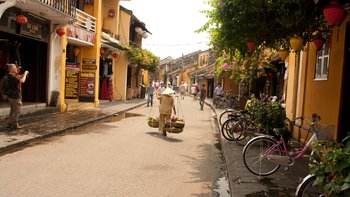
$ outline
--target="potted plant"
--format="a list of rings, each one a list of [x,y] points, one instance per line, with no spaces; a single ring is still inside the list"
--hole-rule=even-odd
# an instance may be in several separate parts
[[[313,148],[313,153],[310,157],[309,167],[312,174],[316,175],[316,179],[314,184],[322,189],[326,197],[346,196],[350,196],[350,134],[340,143],[333,141],[317,141],[312,144]]]
[[[247,106],[247,107],[249,111],[252,116],[252,119],[263,132],[267,134],[274,135],[272,131],[273,131],[274,128],[286,128],[285,122],[286,118],[285,110],[284,109],[280,103],[276,102],[267,102],[256,99],[252,99]],[[287,139],[290,136],[286,136],[286,141]]]

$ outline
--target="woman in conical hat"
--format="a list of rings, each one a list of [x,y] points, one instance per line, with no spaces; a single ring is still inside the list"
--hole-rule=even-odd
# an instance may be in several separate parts
[[[162,92],[161,96],[157,97],[158,100],[160,100],[159,113],[159,131],[162,132],[163,136],[166,136],[167,134],[165,130],[164,131],[165,123],[166,121],[170,121],[171,115],[173,109],[175,116],[176,114],[175,106],[174,104],[174,100],[172,96],[170,95],[175,93],[175,91],[168,87]]]

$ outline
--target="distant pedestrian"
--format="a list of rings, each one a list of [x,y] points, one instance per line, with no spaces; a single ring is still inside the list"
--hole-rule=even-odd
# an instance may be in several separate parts
[[[206,96],[206,93],[205,84],[202,84],[199,95],[200,99],[200,105],[202,111],[203,109]]]
[[[161,81],[160,86],[158,90],[159,94],[162,94],[165,89],[163,81],[162,83]]]
[[[222,97],[223,95],[223,89],[220,82],[219,84],[218,82],[218,84],[214,91],[214,95],[217,97]]]
[[[20,115],[22,103],[22,98],[20,84],[25,82],[27,76],[29,72],[25,70],[24,74],[20,75],[19,74],[17,66],[14,64],[8,64],[8,68],[9,72],[8,77],[8,89],[7,94],[10,105],[10,113],[8,119],[8,123],[7,127],[13,129],[19,129],[23,128],[18,124],[18,119]]]
[[[186,88],[184,84],[184,82],[182,82],[179,89],[180,89],[180,98],[183,99],[184,99],[184,97],[186,93]]]
[[[153,105],[153,97],[155,90],[154,85],[153,87],[152,82],[150,82],[148,88],[147,86],[147,91],[146,91],[148,96],[147,99],[147,108],[149,105],[149,103],[152,107]]]
[[[159,97],[157,94],[157,99],[160,100],[159,113],[159,131],[162,132],[163,137],[168,135],[164,129],[166,120],[167,121],[171,121],[171,117],[172,111],[173,109],[175,116],[176,114],[175,106],[174,104],[174,100],[172,96],[175,92],[175,91],[168,87],[167,87]]]
[[[193,96],[193,100],[194,102],[197,98],[197,93],[195,85],[193,84],[191,88],[191,93]]]

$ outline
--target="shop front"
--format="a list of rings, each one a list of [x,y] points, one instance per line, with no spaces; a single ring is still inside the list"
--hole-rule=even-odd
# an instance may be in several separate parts
[[[19,20],[16,21],[16,17],[20,11],[17,7],[13,7],[6,10],[0,18],[0,79],[8,72],[7,65],[9,63],[13,63],[17,65],[20,72],[17,74],[21,74],[26,70],[30,71],[25,83],[21,87],[24,104],[29,103],[43,103],[47,102],[47,91],[48,77],[47,73],[48,69],[48,58],[49,26],[49,21],[36,16],[30,12],[22,13],[20,14],[26,19],[26,23],[21,24]]]

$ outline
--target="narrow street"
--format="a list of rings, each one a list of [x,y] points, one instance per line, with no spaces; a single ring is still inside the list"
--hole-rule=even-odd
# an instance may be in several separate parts
[[[0,196],[135,196],[229,196],[227,192],[228,186],[221,180],[226,180],[225,169],[215,132],[212,111],[208,106],[204,106],[204,111],[200,111],[198,102],[193,101],[189,96],[184,100],[176,101],[179,118],[185,118],[186,125],[183,132],[179,134],[168,134],[168,137],[163,137],[156,128],[152,128],[147,125],[147,116],[158,116],[158,100],[154,104],[153,108],[144,106],[140,107],[128,112],[99,123],[91,124],[62,136],[51,138],[40,143],[0,157]]]

